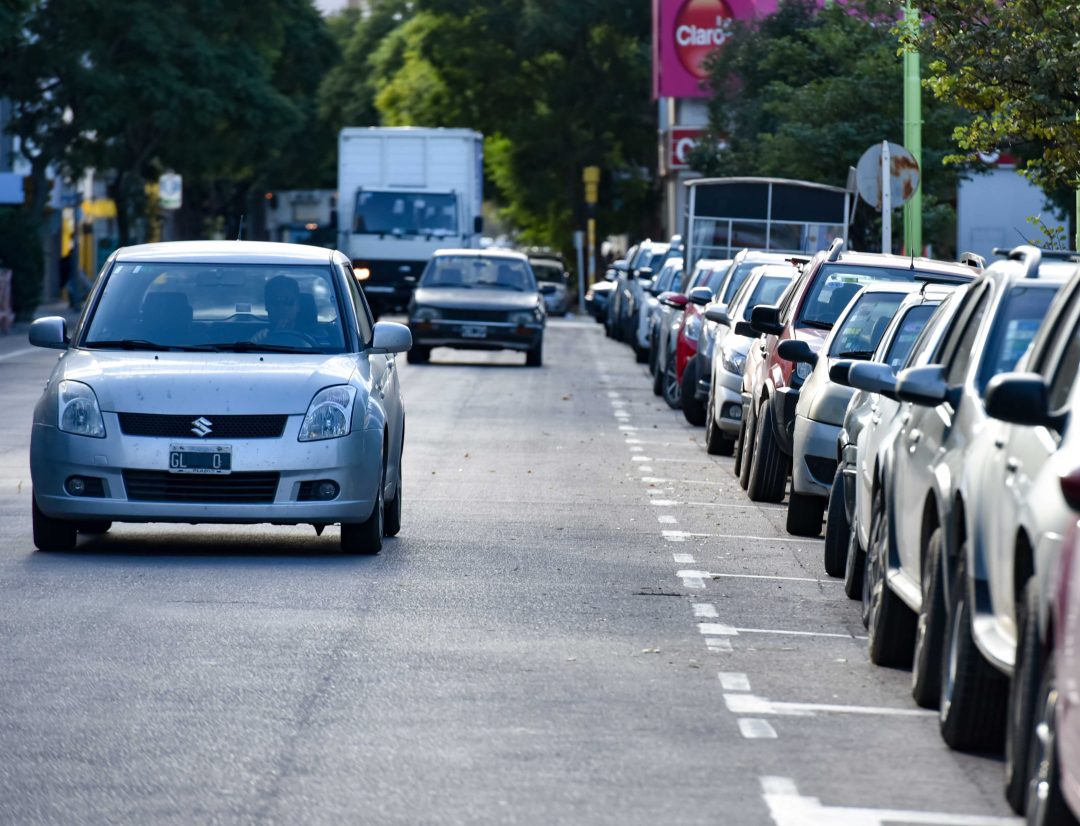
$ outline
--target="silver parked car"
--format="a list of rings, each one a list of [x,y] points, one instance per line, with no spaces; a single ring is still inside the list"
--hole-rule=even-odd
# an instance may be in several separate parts
[[[30,449],[34,542],[42,551],[71,549],[79,532],[101,533],[117,522],[312,524],[318,530],[340,523],[342,551],[374,554],[400,527],[404,412],[393,354],[408,351],[412,337],[404,325],[374,321],[346,256],[336,251],[299,245],[228,241],[164,243],[123,248],[111,255],[89,298],[83,317],[70,339],[62,317],[38,319],[30,329],[31,344],[64,350],[35,409]]]

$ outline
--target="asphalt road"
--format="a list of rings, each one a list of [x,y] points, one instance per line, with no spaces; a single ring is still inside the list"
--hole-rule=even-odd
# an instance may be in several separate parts
[[[787,537],[781,508],[749,504],[731,473],[731,459],[706,456],[699,431],[653,396],[643,368],[592,321],[558,320],[549,327],[543,369],[525,369],[521,355],[436,352],[430,366],[401,366],[407,409],[403,529],[376,558],[342,557],[333,527],[318,538],[310,528],[121,525],[65,554],[35,553],[31,540],[27,445],[31,410],[56,353],[31,349],[13,335],[0,342],[0,823],[761,824],[824,826],[902,823],[985,826],[1008,823],[1000,759],[949,752],[937,733],[937,721],[910,701],[910,673],[870,666],[857,607],[822,570],[822,542]]]

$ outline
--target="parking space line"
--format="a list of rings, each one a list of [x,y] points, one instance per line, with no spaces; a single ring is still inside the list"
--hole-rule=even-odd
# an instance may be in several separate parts
[[[758,718],[738,718],[739,731],[745,739],[777,739],[778,735],[774,728],[768,721]]]
[[[739,714],[813,717],[820,713],[899,717],[937,717],[938,711],[922,709],[814,703],[784,702],[773,701],[752,694],[738,693],[724,694],[725,705],[729,711]]]
[[[632,459],[634,461],[641,462],[645,462],[654,461],[650,457],[644,456],[633,456]]]
[[[729,653],[733,652],[733,646],[730,639],[725,637],[705,637],[705,643],[710,653]]]
[[[688,501],[681,503],[684,505],[698,507],[713,507],[727,509],[745,509],[750,508],[762,510],[787,511],[787,505],[764,505],[747,500],[744,504],[738,504],[711,502]]]
[[[710,603],[694,603],[693,608],[695,617],[710,618],[716,618],[718,615],[717,611],[714,605]]]
[[[670,507],[674,506],[679,503],[673,500],[658,499],[650,500],[650,504],[657,507]]]
[[[669,514],[662,514],[657,516],[658,522],[662,524],[676,524],[677,522],[676,518]]]
[[[695,560],[691,554],[677,553],[672,555],[675,562],[682,564],[694,564]]]
[[[722,672],[717,675],[724,691],[741,692],[748,692],[751,690],[749,680],[745,673],[731,672]]]
[[[702,622],[697,624],[699,631],[702,635],[711,636],[738,636],[738,631],[733,627],[722,623],[708,622]]]
[[[728,578],[743,579],[751,579],[775,581],[781,581],[804,582],[820,584],[843,585],[843,580],[833,578],[822,579],[807,577],[802,577],[767,575],[740,574],[730,573],[709,573],[701,572],[706,576],[713,579],[724,579]]]
[[[633,453],[638,453],[643,452],[644,448],[643,448],[639,446],[630,446],[629,451]]]
[[[639,428],[629,425],[623,424],[618,426],[619,431],[637,431]]]
[[[859,639],[864,640],[869,638],[864,635],[857,635],[849,633],[817,632],[796,630],[770,629],[744,628],[741,627],[736,629],[741,633],[748,634],[767,634],[793,636],[820,637],[827,638],[850,639]]]

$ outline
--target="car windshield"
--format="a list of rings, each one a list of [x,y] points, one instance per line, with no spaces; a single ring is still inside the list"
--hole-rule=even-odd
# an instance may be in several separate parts
[[[1015,286],[1007,294],[1004,305],[996,315],[977,378],[978,390],[982,391],[993,376],[1013,369],[1032,341],[1057,291],[1057,285],[1039,286]]]
[[[537,281],[543,283],[551,283],[560,284],[564,283],[564,270],[557,262],[551,261],[538,261],[532,260],[530,264],[534,272]]]
[[[904,298],[906,294],[886,292],[868,292],[862,294],[853,308],[846,316],[840,328],[834,332],[828,355],[834,358],[857,358],[868,359],[872,356],[897,309]]]
[[[759,266],[761,266],[761,262],[744,262],[731,267],[727,272],[731,274],[724,287],[724,293],[720,300],[725,303],[729,303],[737,290],[745,281],[751,272]]]
[[[823,265],[803,302],[801,312],[796,326],[806,326],[829,330],[862,287],[875,282],[913,282],[917,279],[938,281],[942,283],[959,283],[962,279],[909,268],[864,267],[839,263]]]
[[[906,312],[901,320],[885,355],[884,362],[895,370],[899,370],[906,362],[912,350],[912,347],[936,309],[938,304],[925,303],[911,308]]]
[[[331,266],[287,266],[257,264],[169,263],[118,263],[111,268],[97,303],[87,321],[82,347],[105,349],[253,350],[337,353],[345,350],[345,339],[340,310],[342,305]]]
[[[754,287],[741,312],[745,313],[758,305],[771,305],[779,301],[780,297],[791,282],[793,276],[761,276]]]
[[[361,191],[357,193],[354,224],[354,232],[359,234],[451,236],[458,233],[457,208],[457,197],[453,194],[441,194],[405,192]]]
[[[509,257],[476,255],[438,255],[430,260],[421,278],[420,286],[427,288],[465,288],[500,289],[520,291],[534,291],[538,288],[531,267],[523,260]]]

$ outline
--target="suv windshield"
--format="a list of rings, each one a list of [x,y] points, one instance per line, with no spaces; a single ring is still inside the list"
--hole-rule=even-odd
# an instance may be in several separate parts
[[[917,279],[949,284],[962,283],[964,279],[910,268],[891,268],[848,265],[841,263],[824,264],[819,271],[802,305],[800,315],[795,326],[805,326],[823,329],[830,329],[850,302],[863,286],[875,282],[913,282]]]
[[[872,356],[897,308],[905,297],[905,294],[885,292],[880,293],[870,292],[862,295],[846,317],[841,327],[835,331],[828,355],[835,358],[857,358],[868,359]]]
[[[438,255],[430,260],[421,278],[420,286],[426,288],[466,288],[501,289],[521,291],[537,291],[536,281],[531,268],[525,261],[515,258],[500,256],[466,255]]]
[[[105,349],[280,350],[290,351],[344,352],[345,338],[339,309],[341,304],[331,266],[305,266],[193,263],[118,263],[111,268],[98,302],[88,320],[82,347]]]
[[[453,194],[440,194],[408,192],[361,191],[357,193],[353,232],[361,234],[450,236],[457,234],[457,197]]]

